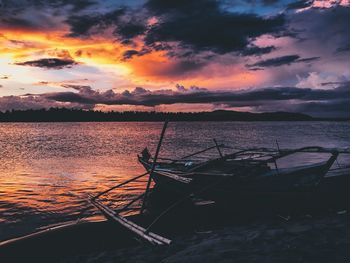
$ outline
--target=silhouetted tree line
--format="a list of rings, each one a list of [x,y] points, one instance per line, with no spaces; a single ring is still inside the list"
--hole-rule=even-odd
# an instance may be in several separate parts
[[[3,112],[0,112],[0,121],[3,122],[95,122],[118,121],[162,121],[166,120],[173,121],[304,121],[313,120],[313,118],[307,115],[298,113],[279,112],[267,113],[256,113],[229,111],[220,110],[211,112],[146,112],[134,111],[118,112],[112,111],[108,112],[88,110],[57,108],[49,108],[51,109],[31,110],[15,110]]]

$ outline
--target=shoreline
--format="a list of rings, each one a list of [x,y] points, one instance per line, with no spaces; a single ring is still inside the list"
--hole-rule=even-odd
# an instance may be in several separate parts
[[[61,261],[65,262],[75,262],[75,260],[93,260],[103,262],[157,262],[172,263],[189,262],[193,263],[214,262],[309,262],[349,262],[350,254],[350,215],[346,214],[337,214],[318,217],[306,216],[302,218],[286,221],[278,218],[261,222],[256,222],[212,229],[191,234],[180,235],[174,239],[174,243],[168,247],[153,247],[142,245],[81,255]]]
[[[149,263],[153,262],[176,263],[188,262],[193,263],[216,262],[267,262],[271,263],[278,262],[305,262],[309,263],[330,262],[348,263],[350,258],[350,213],[346,210],[341,210],[315,215],[304,215],[286,220],[278,216],[267,218],[258,218],[244,222],[235,223],[230,225],[206,227],[201,229],[195,229],[191,231],[174,233],[173,242],[170,246],[151,246],[144,243],[138,243],[121,228],[115,228],[106,221],[83,223],[74,226],[58,227],[52,228],[46,239],[37,234],[32,234],[33,240],[28,240],[41,254],[31,250],[29,254],[16,250],[17,256],[29,259],[33,258],[37,262],[59,262],[63,263],[74,262],[142,262]],[[39,246],[42,241],[56,253],[55,255]],[[96,234],[91,241],[79,239],[79,235],[84,235],[86,240],[91,234]],[[54,246],[54,239],[58,239],[64,246],[57,250],[58,243]],[[20,246],[27,248],[25,240],[19,239]],[[81,244],[74,244],[75,240],[82,240]],[[63,256],[66,249],[70,250],[67,255]],[[67,230],[66,234],[59,233]],[[67,239],[67,233],[71,238]],[[4,243],[12,243],[6,240]],[[76,250],[78,246],[82,250]],[[0,255],[4,252],[0,250]]]
[[[274,220],[262,223],[255,222],[250,224],[219,228],[182,236],[175,239],[174,244],[168,247],[149,247],[141,245],[135,247],[97,253],[86,255],[86,260],[93,260],[104,262],[154,262],[174,263],[187,262],[193,263],[214,262],[313,262],[349,262],[350,254],[350,215],[333,215],[322,218],[304,218],[290,221]],[[75,262],[73,258],[62,262]],[[80,254],[76,259],[82,259]]]
[[[270,112],[246,112],[226,110],[205,111],[193,112],[167,112],[145,111],[111,111],[105,112],[101,111],[60,108],[49,108],[51,109],[29,110],[16,110],[0,112],[0,122],[87,122],[162,122],[166,120],[174,122],[183,121],[189,122],[206,121],[245,121],[249,122],[254,121],[350,121],[350,116],[339,116],[317,117],[302,113],[296,112],[286,112],[282,111]]]

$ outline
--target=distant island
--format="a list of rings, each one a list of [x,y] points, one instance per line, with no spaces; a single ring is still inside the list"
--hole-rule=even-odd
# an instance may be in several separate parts
[[[301,121],[324,120],[322,119],[317,119],[305,114],[298,113],[280,112],[258,113],[243,112],[220,110],[209,112],[156,112],[152,111],[148,112],[133,111],[119,112],[112,111],[108,112],[88,110],[57,108],[50,108],[52,109],[28,110],[15,110],[3,112],[0,112],[0,122],[109,122],[138,121],[162,121],[166,120],[173,121]]]

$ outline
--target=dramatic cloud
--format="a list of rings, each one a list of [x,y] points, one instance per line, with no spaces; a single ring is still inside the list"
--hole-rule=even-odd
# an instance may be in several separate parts
[[[67,0],[63,0],[59,1],[53,1],[59,3],[59,2],[63,5],[68,5],[72,6],[72,11],[74,12],[78,12],[90,7],[91,7],[97,4],[97,2],[92,0],[73,0],[75,1]]]
[[[335,50],[348,47],[350,40],[350,36],[348,33],[348,26],[350,23],[350,7],[338,6],[336,7],[324,9],[320,8],[313,8],[294,14],[290,17],[290,25],[301,40],[302,40],[301,45],[307,45],[311,48],[316,49],[313,51],[322,51],[326,54],[331,54],[332,56]]]
[[[113,33],[121,43],[128,45],[135,42],[136,38],[141,36],[144,40],[143,46],[140,50],[150,50],[169,49],[173,52],[182,51],[177,49],[191,50],[195,52],[209,51],[220,54],[223,54],[235,51],[242,51],[242,53],[253,54],[257,53],[261,54],[270,52],[274,48],[257,48],[249,49],[250,40],[264,34],[277,34],[283,30],[285,21],[283,15],[268,17],[262,17],[256,14],[247,14],[227,12],[221,6],[219,1],[209,0],[185,1],[169,0],[171,1],[149,0],[142,11],[134,13],[132,9],[123,7],[108,13],[100,15],[91,15],[71,16],[67,21],[71,27],[71,31],[70,36],[77,37],[85,37],[112,26],[114,27]],[[147,52],[140,53],[135,50],[126,52],[123,58],[130,58],[135,54],[141,55]],[[154,22],[145,23],[144,21],[152,21],[153,17],[157,17]],[[177,43],[176,48],[172,48],[174,42]]]
[[[50,69],[61,69],[67,67],[72,67],[73,65],[77,65],[78,63],[74,61],[69,59],[49,58],[43,58],[45,59],[33,60],[34,61],[19,62],[15,63],[16,65],[27,66],[38,67]]]
[[[249,47],[240,52],[244,56],[250,56],[252,55],[257,56],[261,56],[261,55],[269,53],[276,49],[274,46],[261,47],[253,46],[254,47]]]
[[[139,55],[140,53],[139,51],[135,50],[128,50],[124,52],[123,55],[123,59],[126,60],[131,58],[136,55]]]
[[[38,95],[33,95],[29,94],[24,96],[18,97],[11,96],[0,99],[0,103],[6,107],[10,105],[22,109],[21,102],[27,108],[34,105],[37,108],[61,105],[86,109],[91,109],[98,105],[128,105],[152,107],[163,105],[182,104],[202,104],[225,105],[226,108],[244,107],[248,107],[255,111],[274,111],[276,106],[281,110],[297,112],[305,112],[317,116],[328,116],[333,114],[333,116],[350,117],[349,107],[350,103],[350,87],[347,82],[337,88],[331,89],[307,89],[290,87],[270,88],[241,91],[212,91],[194,86],[187,89],[181,85],[177,85],[177,90],[160,90],[152,91],[139,87],[130,92],[126,91],[119,93],[110,90],[103,92],[95,91],[90,86],[68,85],[64,85],[65,88],[73,89],[77,92],[63,92],[49,93]]]
[[[44,8],[42,7],[49,8],[47,7],[56,8],[62,8],[69,7],[73,12],[77,12],[80,11],[97,4],[100,0],[73,0],[75,1],[67,0],[47,0],[43,1],[39,0],[21,0],[17,1],[9,0],[2,0],[0,3],[0,8],[3,8],[9,10],[14,10],[19,11],[24,10],[30,7],[37,8]]]
[[[0,83],[2,87],[0,93],[1,109],[22,108],[37,108],[61,105],[68,107],[95,108],[100,104],[104,110],[116,105],[127,105],[129,109],[152,107],[156,110],[176,109],[188,105],[190,110],[202,110],[202,106],[235,108],[242,107],[256,111],[271,111],[286,110],[319,114],[347,115],[349,111],[346,105],[348,98],[347,89],[350,78],[350,36],[349,32],[350,16],[349,0],[311,0],[307,1],[291,0],[167,0],[105,0],[17,0],[0,0]],[[174,89],[176,83],[184,84]]]
[[[159,22],[152,26],[145,37],[145,41],[147,45],[152,45],[156,43],[169,42],[177,42],[184,48],[190,48],[197,52],[204,51],[211,51],[219,54],[223,54],[235,51],[242,51],[247,48],[250,42],[249,39],[254,38],[267,33],[273,34],[277,34],[283,29],[284,21],[283,15],[272,17],[263,17],[253,14],[231,13],[222,9],[218,1],[205,0],[195,1],[174,1],[150,0],[147,4],[150,11],[155,15],[160,16]]]
[[[341,47],[337,48],[337,50],[335,51],[339,52],[343,52],[350,51],[350,44],[346,44],[348,45],[345,45]]]
[[[67,18],[67,22],[71,27],[69,36],[74,37],[88,37],[94,33],[91,29],[102,30],[113,24],[114,22],[118,21],[121,16],[125,14],[125,9],[119,9],[112,12],[105,14],[83,15],[73,15]]]
[[[94,108],[90,106],[92,105],[83,105],[75,103],[63,103],[52,100],[49,100],[42,96],[26,95],[28,96],[8,96],[0,97],[0,111],[5,111],[11,109],[29,110],[30,109],[41,109],[46,108],[46,109],[54,107],[76,108],[83,109],[89,109],[89,107]]]
[[[303,9],[311,6],[312,5],[312,1],[300,0],[292,2],[287,5],[287,9],[293,10],[294,9]]]
[[[285,65],[289,65],[293,63],[302,62],[310,62],[316,60],[317,60],[321,57],[300,58],[300,56],[296,55],[288,55],[286,56],[278,57],[259,61],[253,64],[247,66],[251,68],[262,67],[275,67]]]

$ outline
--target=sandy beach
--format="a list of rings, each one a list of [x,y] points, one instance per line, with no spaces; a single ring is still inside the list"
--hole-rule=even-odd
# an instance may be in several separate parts
[[[350,215],[345,211],[339,211],[330,215],[315,217],[308,215],[295,219],[286,220],[278,217],[268,220],[212,229],[181,235],[175,238],[172,245],[165,247],[153,247],[143,244],[132,247],[82,255],[60,261],[65,263],[72,262],[155,262],[173,263],[188,262],[194,263],[215,262],[293,262],[350,262]]]

